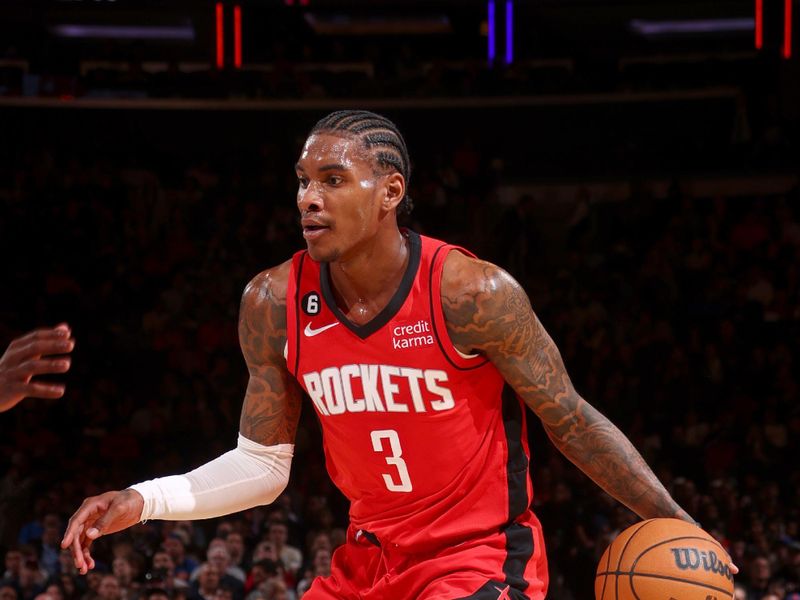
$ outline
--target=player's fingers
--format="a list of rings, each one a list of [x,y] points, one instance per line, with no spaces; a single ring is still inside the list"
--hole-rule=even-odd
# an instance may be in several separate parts
[[[27,397],[45,399],[57,399],[63,397],[66,388],[64,384],[53,384],[37,382],[30,382],[24,386],[23,395]]]
[[[120,509],[118,504],[112,503],[107,511],[94,521],[92,525],[87,527],[85,531],[85,537],[89,539],[89,544],[103,535],[107,533],[112,533],[117,530],[109,531],[109,527],[119,515]]]
[[[35,375],[55,373],[63,373],[68,371],[71,365],[71,360],[69,357],[52,359],[44,358],[28,360],[20,364],[15,370],[26,377]]]
[[[84,547],[84,559],[88,570],[95,569],[95,562],[90,552],[90,547]]]
[[[80,507],[69,519],[66,530],[61,543],[61,548],[67,548],[72,546],[74,542],[79,541],[80,535],[84,532],[86,528],[92,526],[97,517],[98,512],[107,508],[105,504],[98,501],[96,497],[85,499]]]
[[[46,340],[56,338],[65,339],[71,337],[71,329],[67,323],[63,323],[51,328],[41,328],[35,329],[22,336],[14,339],[9,346],[15,346],[19,345],[24,346],[38,340]]]
[[[728,564],[731,574],[735,575],[739,573],[739,570],[737,566],[732,562]]]
[[[69,548],[73,558],[73,564],[80,574],[85,574],[87,569],[87,565],[85,561],[84,552],[81,544],[80,535],[77,531],[73,531],[71,535],[68,531],[68,535],[70,535],[71,542]],[[62,547],[64,547],[64,543],[62,540]],[[65,534],[65,540],[68,538]]]
[[[12,364],[18,364],[32,358],[36,358],[40,356],[70,353],[74,348],[75,342],[72,338],[56,337],[41,339],[34,339],[24,344],[16,345],[10,345],[4,358]]]

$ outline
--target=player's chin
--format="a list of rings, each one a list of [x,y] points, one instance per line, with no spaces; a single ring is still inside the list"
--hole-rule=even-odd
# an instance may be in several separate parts
[[[334,248],[324,247],[321,244],[317,244],[307,240],[307,248],[310,258],[318,262],[332,262],[338,259],[340,252]]]

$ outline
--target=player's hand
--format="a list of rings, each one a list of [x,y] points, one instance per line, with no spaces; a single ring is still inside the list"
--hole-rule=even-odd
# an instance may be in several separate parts
[[[75,343],[71,336],[71,330],[67,324],[61,324],[55,327],[35,330],[12,341],[0,359],[0,411],[8,410],[27,397],[50,399],[56,399],[63,396],[65,389],[63,384],[48,383],[31,380],[35,375],[63,373],[69,370],[71,362],[69,357],[50,357],[54,355],[71,353]]]
[[[112,491],[85,499],[80,507],[70,518],[67,529],[61,543],[62,548],[70,548],[75,566],[81,574],[85,574],[96,565],[90,551],[92,543],[101,536],[117,532],[136,524],[140,521],[144,505],[143,497],[135,490],[127,489],[122,491]]]

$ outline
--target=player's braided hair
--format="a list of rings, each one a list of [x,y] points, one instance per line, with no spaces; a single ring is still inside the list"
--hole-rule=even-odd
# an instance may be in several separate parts
[[[372,112],[360,110],[341,110],[329,114],[316,123],[310,134],[322,132],[343,132],[358,138],[367,150],[371,153],[382,173],[393,170],[403,175],[407,187],[410,181],[411,171],[410,160],[404,138],[394,123],[385,117]],[[406,192],[403,198],[397,207],[397,214],[409,214],[413,208],[413,202]]]

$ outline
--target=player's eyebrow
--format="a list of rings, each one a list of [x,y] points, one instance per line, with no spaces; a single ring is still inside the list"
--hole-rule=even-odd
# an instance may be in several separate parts
[[[346,166],[340,163],[332,163],[321,166],[317,169],[322,172],[333,171],[342,171],[347,170]],[[305,171],[298,161],[295,166],[295,170],[305,172]]]

